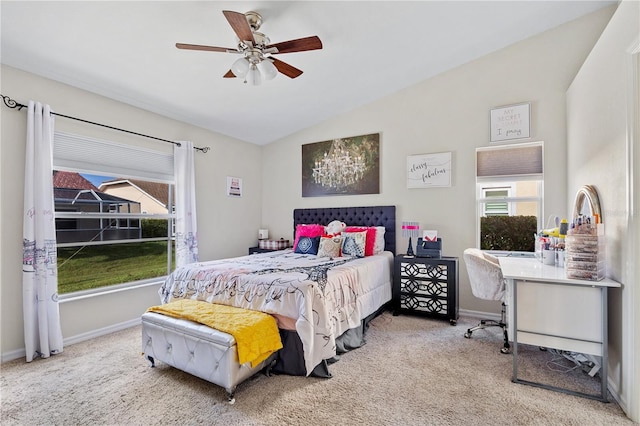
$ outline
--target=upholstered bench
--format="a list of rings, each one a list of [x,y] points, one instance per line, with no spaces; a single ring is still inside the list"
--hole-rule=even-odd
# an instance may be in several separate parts
[[[239,363],[236,341],[232,335],[189,320],[169,316],[153,312],[147,312],[142,315],[142,351],[154,368],[156,359],[157,360],[213,383],[222,387],[227,391],[228,401],[233,404],[235,400],[234,395],[237,385],[264,368],[268,376],[275,359],[276,353],[271,354],[268,358],[252,368],[251,362]]]

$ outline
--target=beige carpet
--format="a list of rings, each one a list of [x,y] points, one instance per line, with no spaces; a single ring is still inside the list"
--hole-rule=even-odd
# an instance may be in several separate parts
[[[386,313],[372,321],[366,346],[343,356],[331,369],[334,377],[330,379],[257,375],[238,386],[235,405],[228,404],[222,388],[162,364],[152,370],[140,353],[140,328],[136,327],[96,339],[67,347],[62,354],[27,364],[22,360],[4,363],[1,372],[1,424],[4,425],[376,425],[632,425],[616,402],[605,403],[511,382],[512,356],[499,354],[500,342],[499,330],[477,331],[470,340],[463,338],[463,332],[477,321],[462,317],[457,326],[450,326],[448,322]],[[521,360],[524,375],[531,379],[559,377],[557,382],[597,392],[598,382],[582,371],[559,373],[550,370],[550,353],[534,348],[523,349]]]

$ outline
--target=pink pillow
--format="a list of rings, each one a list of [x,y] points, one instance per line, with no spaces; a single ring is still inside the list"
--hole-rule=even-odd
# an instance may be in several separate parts
[[[315,224],[300,224],[296,226],[295,239],[293,249],[295,252],[300,237],[316,237],[323,236],[325,229],[323,225]]]
[[[376,235],[376,227],[367,227],[347,226],[343,232],[359,232],[366,231],[365,254],[365,256],[370,256],[374,254],[374,250]]]

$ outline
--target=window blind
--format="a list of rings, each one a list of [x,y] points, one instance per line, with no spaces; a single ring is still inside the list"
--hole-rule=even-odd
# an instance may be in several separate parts
[[[476,175],[478,179],[501,177],[512,177],[537,176],[542,177],[543,171],[543,145],[541,142],[531,143],[495,147],[479,148],[476,149]]]
[[[86,173],[101,174],[118,177],[136,178],[167,183],[173,183],[174,179],[173,160],[173,154],[151,150],[144,148],[67,133],[54,131],[53,162],[54,169],[81,171]]]

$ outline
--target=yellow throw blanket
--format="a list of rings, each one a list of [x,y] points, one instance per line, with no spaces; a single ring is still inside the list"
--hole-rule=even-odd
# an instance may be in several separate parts
[[[274,352],[283,347],[275,318],[268,314],[236,307],[211,303],[189,299],[179,299],[163,305],[153,306],[148,309],[149,312],[154,312],[177,318],[187,319],[205,325],[233,336],[236,341],[238,357],[241,365],[250,361],[253,368],[266,359]]]

